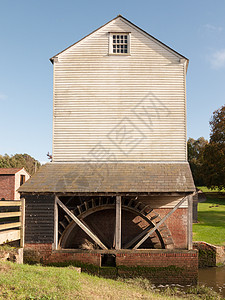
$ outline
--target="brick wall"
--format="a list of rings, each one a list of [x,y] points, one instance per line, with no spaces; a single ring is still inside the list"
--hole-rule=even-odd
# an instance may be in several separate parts
[[[198,250],[199,252],[199,268],[211,267],[215,267],[217,263],[216,255],[217,253],[217,247],[213,245],[209,244],[205,242],[194,242],[193,244],[193,248]]]
[[[13,175],[0,175],[0,199],[3,198],[5,198],[5,200],[14,200],[15,196],[15,176]]]
[[[79,261],[85,263],[94,264],[92,265],[100,266],[101,262],[101,254],[96,252],[93,253],[89,252],[72,252],[68,251],[62,252],[52,251],[52,244],[25,244],[25,255],[27,260],[29,260],[29,256],[31,256],[31,260],[34,259],[34,262],[42,262],[46,264],[58,262],[75,261]]]
[[[159,284],[184,284],[182,285],[191,284],[197,284],[198,274],[198,254],[196,250],[190,250],[192,251],[184,250],[177,251],[169,250],[153,250],[143,253],[121,253],[117,254],[116,259],[116,263],[119,268],[119,276],[125,276],[129,275],[130,271],[128,267],[132,268],[132,275],[136,277],[144,277],[149,279],[152,283]]]
[[[128,253],[130,252],[124,253],[118,253],[116,256],[116,265],[133,266],[138,266],[161,267],[167,267],[172,265],[183,268],[192,268],[196,269],[198,267],[197,254],[197,250],[184,250],[180,252],[171,250],[148,250],[150,251],[144,250],[146,251],[139,251]]]
[[[198,250],[155,250],[136,250],[138,251],[125,250],[117,251],[115,250],[106,252],[116,255],[116,272],[117,276],[126,277],[145,277],[150,279],[152,283],[158,284],[163,283],[196,284],[198,276]],[[52,251],[52,244],[25,244],[24,254],[26,257],[25,261],[29,256],[34,259],[36,256],[37,260],[34,262],[42,262],[46,264],[52,263],[76,261],[88,264],[92,264],[99,267],[101,266],[101,254],[106,253],[102,250],[83,251],[79,250],[70,251],[70,250]],[[103,273],[99,270],[99,274]]]
[[[165,223],[170,231],[174,244],[174,248],[179,249],[187,249],[187,217],[188,209],[186,208],[178,208],[166,221]],[[159,213],[161,218],[162,218],[167,214],[170,212],[171,208],[160,208],[158,209],[154,209],[155,212]]]

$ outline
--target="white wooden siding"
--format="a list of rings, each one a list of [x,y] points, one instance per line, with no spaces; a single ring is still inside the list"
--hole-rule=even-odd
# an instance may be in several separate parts
[[[158,43],[127,23],[123,19],[119,18],[109,23],[67,50],[58,55],[58,62],[54,62],[54,93],[53,162],[92,161],[140,161],[144,162],[157,161],[186,161],[186,136],[185,85],[186,67],[184,61],[180,62],[180,57]],[[131,55],[108,55],[108,48],[109,32],[117,32],[130,32]]]

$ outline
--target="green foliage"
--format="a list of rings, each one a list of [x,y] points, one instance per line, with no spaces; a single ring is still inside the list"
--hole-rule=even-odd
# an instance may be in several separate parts
[[[207,300],[212,300],[221,299],[221,297],[214,291],[208,287],[207,287],[203,285],[202,286],[198,285],[196,286],[191,286],[191,287],[187,289],[187,293],[193,295],[193,299],[197,299],[194,297],[195,295],[202,299]]]
[[[213,112],[213,115],[209,123],[211,128],[210,141],[209,143],[202,137],[196,140],[189,138],[187,143],[188,151],[188,158],[194,179],[196,185],[206,185],[208,188],[221,190],[225,188],[225,105]]]
[[[222,190],[225,186],[225,105],[219,109],[214,112],[212,118],[210,122],[211,130],[210,138],[210,142],[205,148],[203,156],[203,169],[205,176],[205,183],[209,188],[218,189]]]
[[[196,140],[192,138],[189,138],[187,143],[188,151],[188,159],[195,183],[197,185],[205,185],[204,179],[203,164],[203,158],[205,146],[208,144],[208,141],[203,138],[205,137],[200,137],[200,138]]]
[[[210,122],[211,130],[210,138],[210,142],[219,143],[225,143],[225,105],[213,112],[213,114],[212,118]]]
[[[205,186],[198,186],[198,189],[202,191],[204,193],[219,193],[218,195],[222,196],[222,194],[220,194],[225,192],[225,189],[221,190],[217,189],[212,189],[208,188]]]
[[[8,154],[3,155],[5,156],[0,155],[0,168],[22,168],[24,167],[27,172],[31,175],[32,175],[39,169],[41,165],[39,161],[35,160],[34,158],[27,154],[17,154],[9,156]]]
[[[205,185],[210,188],[214,189],[218,189],[221,190],[225,188],[225,142],[224,144],[220,143],[210,142],[206,147],[204,153],[204,160],[203,169],[205,176]]]

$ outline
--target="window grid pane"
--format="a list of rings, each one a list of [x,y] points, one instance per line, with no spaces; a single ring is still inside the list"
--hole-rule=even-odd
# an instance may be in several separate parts
[[[113,35],[113,53],[128,53],[128,35],[122,34],[120,35]]]

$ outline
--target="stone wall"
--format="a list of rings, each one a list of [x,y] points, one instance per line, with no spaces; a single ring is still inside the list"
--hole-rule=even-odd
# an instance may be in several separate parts
[[[199,268],[211,267],[215,267],[218,264],[225,264],[225,251],[224,247],[217,246],[204,242],[200,241],[202,242],[194,242],[193,245],[194,249],[197,249],[199,252]]]
[[[5,245],[7,246],[1,246],[0,249],[0,261],[8,261],[15,262],[21,264],[23,263],[23,248],[16,248],[12,247]]]

